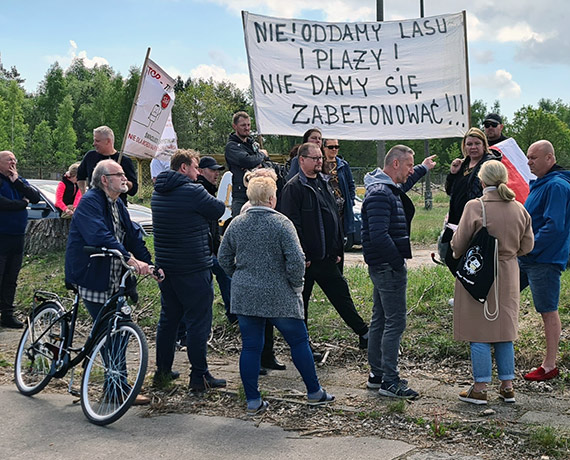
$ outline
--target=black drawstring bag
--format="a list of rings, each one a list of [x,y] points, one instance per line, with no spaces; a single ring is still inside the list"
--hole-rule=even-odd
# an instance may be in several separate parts
[[[482,208],[483,226],[475,235],[472,239],[465,254],[459,260],[458,267],[456,273],[457,278],[473,298],[479,302],[485,304],[489,292],[495,280],[495,295],[497,307],[492,314],[487,311],[485,316],[491,321],[494,316],[498,316],[498,243],[496,238],[488,233],[486,225],[486,216],[483,201],[480,197],[479,200]]]

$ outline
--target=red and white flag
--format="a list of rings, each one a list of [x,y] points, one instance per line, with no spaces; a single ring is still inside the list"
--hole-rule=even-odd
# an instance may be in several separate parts
[[[524,204],[529,193],[529,181],[536,179],[536,175],[532,174],[527,163],[527,157],[513,138],[509,138],[489,148],[499,151],[502,155],[502,162],[508,170],[509,178],[507,185],[516,193],[516,200]]]

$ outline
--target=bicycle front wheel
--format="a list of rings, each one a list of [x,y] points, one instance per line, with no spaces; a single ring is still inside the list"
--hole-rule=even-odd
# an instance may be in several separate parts
[[[144,334],[137,325],[131,322],[119,323],[116,332],[105,332],[99,335],[91,352],[88,354],[81,385],[81,403],[84,414],[91,422],[97,425],[105,425],[115,422],[125,413],[134,401],[142,386],[146,373],[148,357],[148,346]]]
[[[18,389],[22,394],[29,396],[39,393],[49,382],[52,377],[52,365],[61,357],[68,329],[67,322],[61,317],[64,312],[62,307],[54,302],[47,302],[39,307],[35,314],[29,321],[29,325],[24,331],[17,349],[14,369],[15,382]]]

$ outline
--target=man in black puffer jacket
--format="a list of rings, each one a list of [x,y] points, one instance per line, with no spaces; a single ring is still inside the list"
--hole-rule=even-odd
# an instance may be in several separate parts
[[[157,369],[154,381],[160,385],[178,376],[172,369],[177,331],[183,316],[187,329],[187,352],[191,367],[190,390],[201,391],[208,387],[224,387],[227,381],[216,379],[209,373],[206,360],[207,342],[211,329],[214,292],[212,280],[212,245],[209,222],[218,219],[226,209],[224,203],[211,196],[202,185],[194,182],[198,175],[199,154],[191,150],[180,150],[171,158],[171,170],[158,174],[151,202],[154,232],[154,244],[157,264],[164,270],[165,280],[160,284],[162,309],[157,329]]]
[[[374,302],[371,323],[369,329],[368,358],[371,370],[367,385],[370,389],[378,389],[381,395],[400,398],[415,399],[419,394],[407,386],[407,382],[399,377],[398,366],[398,353],[401,337],[406,327],[406,298],[407,272],[405,259],[411,258],[410,227],[415,210],[412,201],[405,194],[427,171],[435,166],[433,156],[426,158],[422,164],[414,167],[413,150],[403,145],[396,145],[386,154],[384,170],[379,168],[365,176],[366,195],[362,207],[362,239],[364,260],[369,266],[369,274],[374,286],[373,298]]]

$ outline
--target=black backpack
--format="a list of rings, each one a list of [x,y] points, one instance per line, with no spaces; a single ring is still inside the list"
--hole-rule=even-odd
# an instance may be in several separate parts
[[[498,304],[498,240],[488,232],[486,225],[486,216],[484,204],[482,198],[478,198],[482,209],[483,226],[473,237],[465,253],[459,260],[456,273],[456,276],[463,286],[475,300],[485,305],[485,316],[488,320],[492,321],[497,318],[499,313]],[[495,284],[495,295],[496,305],[495,312],[490,313],[488,309],[487,296],[494,282]]]

